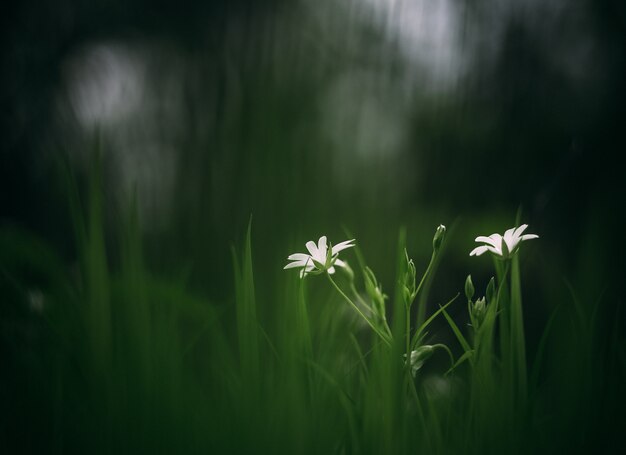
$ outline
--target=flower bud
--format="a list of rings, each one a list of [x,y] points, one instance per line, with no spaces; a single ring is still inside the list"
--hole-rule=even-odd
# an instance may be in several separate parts
[[[368,266],[363,269],[364,275],[364,280],[366,291],[371,298],[375,298],[376,294],[377,285],[375,276],[373,272]]]
[[[478,329],[484,319],[486,312],[486,302],[484,297],[477,299],[477,301],[473,304],[472,309],[472,318],[476,326],[475,329]]]
[[[430,345],[423,345],[414,350],[410,353],[410,357],[409,362],[410,367],[412,376],[415,377],[417,372],[423,365],[426,360],[433,355],[434,351],[434,347]]]
[[[434,252],[438,252],[443,242],[445,235],[446,231],[446,227],[443,225],[438,225],[437,229],[433,238],[433,250]]]
[[[402,293],[403,291],[403,298],[406,305],[409,306],[412,304],[413,299],[413,295],[411,291],[406,287],[408,286],[403,286]]]
[[[468,301],[471,301],[474,295],[475,291],[475,290],[471,277],[471,275],[468,275],[465,282],[465,294],[467,298]]]
[[[411,305],[416,295],[416,269],[413,260],[409,258],[405,248],[406,273],[405,271],[403,286],[403,292],[405,304],[409,306]]]
[[[373,272],[368,266],[363,269],[364,273],[364,279],[366,291],[373,303],[373,309],[379,319],[383,321],[386,320],[385,309],[385,301],[387,297],[382,291],[382,288],[377,281]]]

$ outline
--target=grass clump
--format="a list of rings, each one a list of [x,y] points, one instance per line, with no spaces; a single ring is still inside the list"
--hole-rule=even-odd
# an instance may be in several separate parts
[[[3,321],[3,356],[9,375],[3,384],[2,444],[8,449],[19,445],[26,451],[62,452],[265,453],[538,453],[599,447],[601,430],[583,421],[602,415],[602,404],[594,400],[598,379],[608,372],[623,376],[623,365],[598,359],[597,307],[591,317],[574,296],[575,312],[553,312],[530,363],[526,349],[522,299],[522,268],[518,243],[511,248],[504,235],[494,256],[494,273],[480,298],[470,276],[465,282],[466,314],[454,318],[451,310],[461,305],[456,290],[430,313],[428,289],[444,250],[446,230],[442,225],[435,230],[429,264],[417,264],[408,256],[405,230],[398,235],[393,291],[389,297],[365,259],[360,244],[347,241],[333,246],[322,239],[297,260],[303,273],[284,272],[282,286],[272,300],[258,298],[250,222],[241,248],[233,248],[234,297],[231,303],[216,303],[181,279],[168,279],[152,273],[147,266],[139,223],[133,203],[121,219],[118,249],[110,256],[103,223],[100,184],[95,171],[83,210],[78,190],[70,191],[78,261],[71,270],[46,243],[20,230],[4,228],[1,232]],[[345,258],[351,246],[356,257],[353,268]],[[618,380],[607,385],[619,396]],[[435,320],[446,324],[433,332]],[[575,348],[562,357],[563,348]]]

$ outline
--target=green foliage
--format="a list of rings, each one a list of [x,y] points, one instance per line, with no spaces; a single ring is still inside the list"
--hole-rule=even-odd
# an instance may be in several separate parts
[[[45,342],[27,349],[13,340],[4,357],[21,395],[30,398],[20,407],[10,401],[14,422],[2,422],[9,429],[29,418],[34,432],[47,429],[32,445],[46,452],[203,452],[252,453],[525,453],[552,452],[571,446],[548,438],[550,430],[561,436],[577,425],[573,418],[562,419],[545,398],[547,393],[569,413],[599,411],[592,404],[573,398],[581,391],[592,396],[596,383],[590,371],[607,368],[596,356],[598,339],[595,328],[599,305],[589,315],[572,292],[574,312],[553,312],[532,357],[530,378],[527,374],[527,355],[522,306],[522,268],[518,251],[510,260],[495,262],[497,279],[489,280],[484,296],[474,300],[476,290],[469,275],[464,283],[468,314],[460,318],[454,312],[466,305],[454,305],[459,294],[427,314],[423,293],[444,244],[440,228],[436,231],[431,259],[420,279],[408,254],[405,229],[397,236],[394,296],[389,298],[358,247],[356,273],[299,278],[297,274],[284,272],[276,295],[260,294],[255,272],[262,263],[254,260],[251,221],[240,250],[233,248],[234,297],[224,302],[211,302],[182,280],[161,279],[148,269],[135,200],[122,215],[116,243],[105,234],[102,212],[102,195],[95,167],[87,195],[86,210],[72,182],[72,206],[78,261],[75,271],[65,273],[64,261],[42,240],[14,228],[0,231],[3,316],[16,318],[25,297],[34,299],[25,270],[40,277],[41,301],[46,303],[31,318]],[[558,330],[559,316],[570,318],[571,331]],[[413,306],[422,305],[423,319]]]
[[[244,390],[256,391],[260,380],[260,366],[258,340],[259,336],[252,262],[252,243],[251,239],[252,219],[250,219],[245,239],[243,253],[240,261],[233,248],[233,255],[235,286],[235,296],[240,368],[242,380],[252,385]]]

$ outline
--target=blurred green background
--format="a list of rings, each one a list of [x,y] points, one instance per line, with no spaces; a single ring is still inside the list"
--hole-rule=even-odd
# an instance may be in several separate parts
[[[428,262],[433,231],[440,222],[450,227],[447,250],[431,290],[433,306],[460,291],[469,272],[481,293],[491,273],[489,260],[468,258],[476,237],[512,227],[519,207],[530,231],[542,237],[524,251],[525,312],[529,352],[533,352],[550,314],[560,302],[567,307],[567,281],[588,309],[600,301],[600,333],[617,331],[619,348],[624,351],[624,168],[621,162],[626,149],[626,5],[621,0],[577,1],[364,0],[274,1],[47,1],[9,3],[1,15],[0,132],[0,221],[5,245],[23,242],[35,257],[54,250],[60,268],[71,277],[78,261],[65,170],[68,166],[84,196],[97,149],[101,157],[104,223],[109,265],[114,270],[120,266],[121,231],[135,197],[147,270],[180,281],[229,315],[234,292],[230,245],[240,245],[250,216],[253,220],[252,242],[257,294],[268,303],[279,291],[287,273],[282,270],[287,254],[303,250],[305,241],[327,235],[335,243],[345,239],[343,225],[353,232],[371,266],[388,290],[392,291],[398,227],[407,226],[409,251],[420,270]],[[4,254],[0,343],[12,369],[37,350],[39,317],[50,282],[27,263],[20,264],[20,247]],[[8,401],[19,379],[3,367],[0,397]],[[453,315],[464,318],[461,304]],[[272,314],[271,302],[262,310]]]

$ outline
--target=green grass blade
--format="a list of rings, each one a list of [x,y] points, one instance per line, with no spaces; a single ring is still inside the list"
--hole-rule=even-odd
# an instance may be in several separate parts
[[[250,219],[245,239],[241,263],[237,259],[236,254],[233,255],[235,271],[236,303],[237,329],[241,373],[247,383],[251,384],[253,389],[259,382],[259,364],[258,325],[253,273],[251,235],[252,219]]]
[[[458,358],[454,364],[450,369],[446,371],[445,375],[449,375],[451,373],[459,366],[464,362],[467,360],[471,360],[474,354],[474,350],[470,350],[465,352]]]
[[[520,276],[519,255],[515,255],[512,260],[511,269],[510,327],[511,347],[513,374],[512,378],[516,381],[517,394],[521,405],[525,404],[527,397],[527,376],[526,353],[522,305],[521,282]]]
[[[465,353],[472,350],[469,344],[457,325],[447,312],[443,308],[442,312],[447,321],[454,333],[457,339],[461,345]]]
[[[419,328],[415,333],[412,343],[413,348],[415,346],[415,342],[420,336],[423,332],[438,315],[442,312],[458,298],[460,294],[456,293],[458,294],[442,306],[425,321]]]
[[[557,306],[553,311],[543,331],[531,369],[530,379],[529,381],[531,390],[536,390],[538,385],[540,370],[547,342],[559,309]]]

